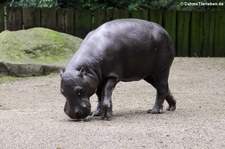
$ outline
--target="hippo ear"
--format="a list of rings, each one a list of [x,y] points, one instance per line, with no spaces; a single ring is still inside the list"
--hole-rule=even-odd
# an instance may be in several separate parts
[[[79,72],[79,76],[84,77],[82,76],[86,75],[86,69],[83,67],[82,66]]]

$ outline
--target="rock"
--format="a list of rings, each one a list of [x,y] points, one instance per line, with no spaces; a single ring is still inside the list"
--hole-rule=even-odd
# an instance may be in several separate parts
[[[60,72],[60,69],[63,69],[63,67],[57,66],[52,66],[37,64],[15,64],[3,62],[0,62],[0,76],[11,76],[22,77],[35,76],[48,75],[48,74],[56,72]]]
[[[49,29],[43,28],[31,28],[33,29],[14,31],[4,31],[0,33],[0,76],[4,75],[21,76],[29,76],[46,75],[52,72],[58,71],[60,69],[66,64],[79,47],[82,39],[66,34],[54,31]]]

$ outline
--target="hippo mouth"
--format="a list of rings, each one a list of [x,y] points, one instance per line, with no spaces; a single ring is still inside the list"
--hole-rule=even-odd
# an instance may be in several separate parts
[[[91,120],[91,115],[88,116],[84,118],[76,119],[78,118],[69,118],[68,121],[71,122],[87,122]]]
[[[69,116],[71,120],[76,121],[82,121],[86,120],[88,116],[89,116],[91,112],[87,114],[83,114],[80,116],[81,115]]]
[[[87,121],[87,116],[86,118],[76,119],[70,118],[69,121],[79,122],[83,121]]]
[[[77,111],[71,112],[66,109],[65,108],[65,112],[72,121],[82,121],[86,119],[87,119],[87,118],[90,114],[91,113],[91,109],[87,108],[89,109],[85,109],[84,111]]]

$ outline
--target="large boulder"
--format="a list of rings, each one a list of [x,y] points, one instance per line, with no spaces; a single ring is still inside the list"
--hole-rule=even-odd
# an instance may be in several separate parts
[[[31,28],[33,29],[14,31],[4,31],[0,33],[0,75],[28,76],[39,75],[45,75],[53,71],[57,71],[66,64],[79,47],[82,39],[66,34],[54,31],[49,29],[43,28]]]

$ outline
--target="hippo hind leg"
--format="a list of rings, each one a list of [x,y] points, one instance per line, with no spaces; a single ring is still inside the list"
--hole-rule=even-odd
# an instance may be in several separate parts
[[[166,97],[166,101],[168,102],[169,106],[167,109],[167,111],[174,111],[176,108],[176,101],[172,95],[169,89],[167,96]]]
[[[168,101],[169,107],[166,109],[169,111],[174,111],[176,108],[176,101],[172,95],[170,91],[168,86],[168,82],[166,78],[166,80],[158,80],[156,81],[152,78],[154,77],[148,76],[150,77],[146,77],[144,80],[151,84],[155,89],[156,89],[157,93],[155,104],[153,108],[149,110],[148,109],[148,113],[154,114],[158,114],[163,112],[163,103],[166,98],[167,103]]]

